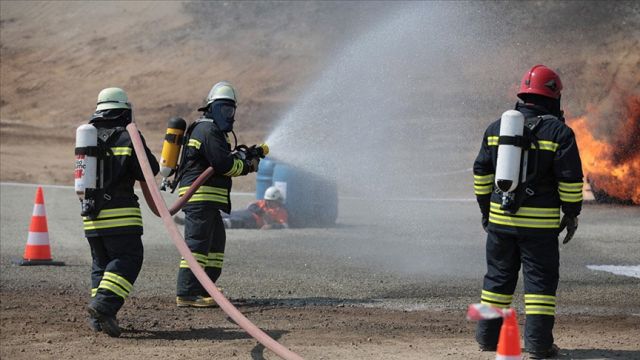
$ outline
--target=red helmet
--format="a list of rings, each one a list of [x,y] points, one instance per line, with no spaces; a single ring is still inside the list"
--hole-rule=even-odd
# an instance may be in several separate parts
[[[560,99],[561,91],[563,87],[559,76],[554,71],[543,65],[535,65],[529,70],[523,76],[518,94],[519,97],[524,94],[535,94],[544,96],[555,99]]]

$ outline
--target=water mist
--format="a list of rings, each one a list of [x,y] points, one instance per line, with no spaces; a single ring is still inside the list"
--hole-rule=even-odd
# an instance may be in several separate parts
[[[267,141],[275,158],[336,181],[341,199],[341,212],[337,222],[348,226],[344,238],[361,240],[360,246],[347,245],[327,250],[357,255],[376,268],[415,273],[444,274],[471,274],[476,278],[483,268],[482,232],[479,211],[474,203],[471,167],[480,144],[484,128],[515,103],[515,88],[523,71],[538,62],[558,62],[567,42],[589,31],[588,24],[575,19],[571,28],[554,34],[553,18],[537,17],[523,20],[516,16],[522,12],[520,4],[481,2],[410,2],[396,4],[385,18],[379,19],[370,28],[330,56],[325,69],[277,124]],[[534,15],[537,6],[550,6],[569,15],[583,5],[578,3],[542,4],[527,3],[528,9]],[[466,263],[464,270],[456,264]]]
[[[341,195],[367,197],[376,194],[385,198],[411,197],[466,198],[470,196],[468,182],[473,151],[479,146],[478,134],[468,134],[469,115],[458,110],[461,101],[453,97],[454,89],[464,88],[465,79],[460,70],[477,49],[471,34],[472,29],[454,30],[456,19],[463,19],[456,11],[464,10],[456,6],[429,3],[406,5],[337,53],[317,80],[282,119],[267,140],[274,157],[304,169],[337,181]]]
[[[441,250],[425,247],[430,240],[450,236],[448,228],[436,224],[456,208],[451,205],[458,201],[469,203],[473,195],[470,168],[480,142],[481,132],[472,130],[470,115],[462,108],[458,96],[468,83],[463,70],[465,62],[477,55],[481,48],[474,40],[480,27],[469,21],[473,13],[472,9],[448,3],[407,3],[335,53],[325,70],[282,119],[267,140],[274,158],[335,181],[342,200],[339,224],[356,225],[348,230],[348,236],[362,239],[363,248],[371,248],[356,254],[367,262],[389,269],[413,272],[449,272],[449,257]],[[355,212],[365,217],[348,217]],[[351,251],[347,249],[333,249],[337,252]],[[375,249],[391,248],[383,253]]]

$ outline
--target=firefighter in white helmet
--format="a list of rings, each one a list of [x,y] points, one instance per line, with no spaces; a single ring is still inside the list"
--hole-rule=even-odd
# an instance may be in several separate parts
[[[204,112],[202,117],[190,125],[185,133],[186,143],[182,151],[180,168],[176,177],[179,184],[179,193],[181,197],[200,174],[209,167],[213,167],[214,173],[196,192],[183,208],[185,215],[185,240],[193,255],[202,266],[209,277],[215,283],[221,275],[226,238],[225,230],[220,211],[229,213],[231,209],[230,194],[233,177],[243,176],[258,170],[259,157],[253,157],[242,151],[237,151],[237,143],[232,147],[229,135],[233,133],[237,103],[237,93],[230,83],[223,81],[214,85],[208,94],[205,105],[197,110]],[[182,259],[179,266],[177,281],[177,295],[176,302],[178,307],[213,307],[215,303],[193,274],[186,261]]]
[[[102,331],[112,337],[118,337],[122,333],[115,316],[130,293],[142,266],[143,258],[143,248],[141,237],[143,232],[142,219],[137,196],[133,193],[135,180],[144,181],[143,175],[129,135],[124,127],[132,121],[132,108],[125,91],[119,88],[111,87],[101,91],[98,96],[96,110],[88,123],[97,128],[97,149],[92,149],[98,158],[97,175],[98,179],[96,189],[86,190],[87,196],[92,198],[90,205],[82,208],[84,231],[90,245],[92,258],[91,285],[91,300],[88,306],[91,328],[96,331]],[[158,174],[159,168],[157,160],[145,144],[145,150],[154,174]]]
[[[223,221],[226,229],[237,228],[260,229],[264,230],[288,228],[288,212],[284,205],[284,198],[281,191],[273,185],[265,190],[264,199],[252,203],[244,210],[233,211],[228,215],[223,214]]]
[[[275,201],[279,203],[281,203],[285,200],[281,192],[277,187],[273,186],[272,186],[268,188],[267,188],[264,195],[264,200]]]

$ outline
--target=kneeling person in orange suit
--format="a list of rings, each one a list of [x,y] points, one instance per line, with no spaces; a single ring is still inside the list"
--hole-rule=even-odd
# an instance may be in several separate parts
[[[265,191],[264,199],[250,204],[245,210],[233,211],[228,215],[223,214],[223,221],[225,228],[237,228],[260,229],[266,230],[271,229],[279,229],[288,228],[288,214],[286,209],[283,204],[283,198],[282,194],[276,187],[272,186]]]

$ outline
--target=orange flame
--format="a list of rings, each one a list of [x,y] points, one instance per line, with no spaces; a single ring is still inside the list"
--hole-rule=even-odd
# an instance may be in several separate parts
[[[629,200],[636,204],[640,204],[640,96],[633,95],[628,97],[619,104],[620,116],[609,114],[604,115],[599,109],[590,109],[585,116],[569,120],[568,125],[573,129],[581,156],[583,171],[593,186],[605,192],[610,196],[623,200]],[[596,138],[593,124],[598,124],[598,122],[607,122],[611,125],[609,141]]]

